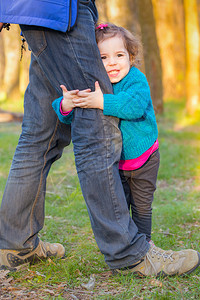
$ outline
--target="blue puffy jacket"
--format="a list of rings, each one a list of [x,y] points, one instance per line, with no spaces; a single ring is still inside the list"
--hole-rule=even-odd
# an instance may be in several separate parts
[[[0,22],[7,23],[21,24],[30,25],[35,25],[45,27],[64,32],[70,29],[76,22],[77,16],[78,4],[79,0],[0,0]]]

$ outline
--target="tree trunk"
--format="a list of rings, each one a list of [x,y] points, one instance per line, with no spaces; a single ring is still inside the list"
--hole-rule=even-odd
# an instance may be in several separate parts
[[[1,33],[0,36],[0,67],[1,65],[0,70],[0,99],[3,99],[5,96],[3,85],[3,82],[5,70],[5,55],[3,39],[3,33]]]
[[[108,20],[111,22],[116,24],[116,25],[124,27],[129,30],[135,33],[139,33],[140,31],[140,27],[138,23],[137,16],[135,13],[135,5],[133,0],[123,0],[125,1],[117,0],[109,0],[109,5],[107,5],[107,12]]]
[[[31,51],[28,50],[28,46],[26,42],[25,43],[24,45],[26,50],[23,50],[22,55],[22,57],[20,63],[19,86],[20,94],[23,95],[26,89],[29,82],[29,69],[31,57]]]
[[[19,81],[20,59],[20,33],[19,26],[15,25],[11,25],[11,28],[8,32],[4,32],[4,47],[6,55],[6,61],[4,79],[4,85],[7,98],[11,100],[16,100],[20,99]]]
[[[199,98],[199,78],[200,80],[199,73],[200,69],[199,68],[199,32],[198,15],[197,4],[196,0],[184,0],[185,21],[186,43],[186,90],[187,102],[186,106],[188,114],[192,114],[200,107]]]
[[[163,75],[163,81],[164,99],[175,98],[180,98],[185,96],[185,39],[184,16],[184,11],[183,4],[182,0],[169,0],[165,1],[161,0],[152,0],[154,12],[156,26],[156,30],[160,51],[162,67]]]
[[[96,2],[97,10],[98,8],[99,17],[98,21],[99,23],[103,23],[108,22],[107,7],[107,0],[99,0]]]
[[[143,45],[144,49],[144,53],[145,69],[147,78],[151,89],[151,93],[155,111],[157,113],[163,113],[163,97],[162,74],[162,69],[161,64],[160,53],[157,40],[155,25],[154,17],[153,8],[151,0],[137,0],[138,11],[140,24],[141,28]]]

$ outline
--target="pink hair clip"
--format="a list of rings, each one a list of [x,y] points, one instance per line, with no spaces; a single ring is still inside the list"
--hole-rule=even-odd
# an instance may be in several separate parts
[[[108,27],[108,24],[100,24],[100,25],[95,28],[97,29],[102,29]]]

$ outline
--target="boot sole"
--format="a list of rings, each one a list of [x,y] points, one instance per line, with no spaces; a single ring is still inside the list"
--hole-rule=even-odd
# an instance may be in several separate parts
[[[197,252],[199,260],[196,266],[192,268],[192,269],[184,273],[183,274],[182,276],[188,275],[189,274],[196,270],[197,268],[200,264],[200,253],[198,252]]]

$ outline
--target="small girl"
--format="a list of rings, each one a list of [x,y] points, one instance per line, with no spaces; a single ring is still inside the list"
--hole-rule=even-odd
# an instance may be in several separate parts
[[[140,43],[135,36],[125,29],[112,24],[100,24],[96,29],[96,39],[103,63],[112,84],[114,94],[103,94],[97,81],[95,84],[95,91],[88,90],[80,91],[76,90],[72,91],[67,91],[66,87],[62,85],[63,93],[63,97],[56,99],[53,103],[53,107],[57,114],[61,122],[69,124],[73,117],[73,110],[75,107],[88,108],[97,108],[103,110],[104,115],[119,117],[119,125],[122,135],[122,148],[121,159],[119,163],[119,170],[127,201],[128,206],[132,213],[132,218],[137,226],[139,233],[146,233],[147,242],[151,240],[152,215],[152,206],[153,196],[156,189],[156,182],[159,165],[158,134],[157,126],[148,83],[146,77],[137,67],[141,47]]]

